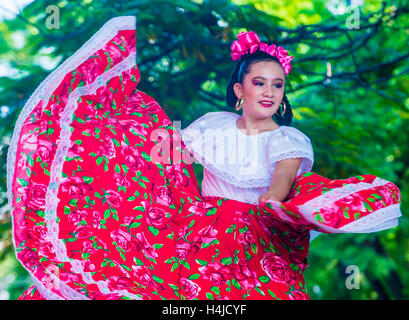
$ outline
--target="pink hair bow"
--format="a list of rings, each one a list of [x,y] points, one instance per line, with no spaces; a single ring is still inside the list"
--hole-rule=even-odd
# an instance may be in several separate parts
[[[253,54],[258,49],[267,53],[272,56],[277,57],[279,61],[283,68],[286,75],[290,72],[291,68],[291,60],[295,57],[291,56],[288,56],[288,52],[280,46],[277,48],[275,44],[270,45],[270,46],[265,43],[261,43],[257,34],[253,31],[245,32],[243,31],[237,35],[238,39],[233,42],[231,46],[231,53],[233,61],[240,59],[244,55],[248,53]]]

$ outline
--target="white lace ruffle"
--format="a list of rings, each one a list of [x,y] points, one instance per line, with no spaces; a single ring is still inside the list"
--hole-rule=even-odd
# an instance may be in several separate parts
[[[62,169],[65,162],[66,156],[71,145],[71,139],[72,129],[71,125],[74,112],[78,106],[77,102],[80,96],[87,95],[95,95],[98,88],[107,83],[110,79],[135,66],[136,57],[135,53],[130,53],[129,56],[105,73],[100,76],[92,83],[86,86],[75,89],[71,94],[60,122],[61,126],[60,139],[51,167],[50,173],[51,173],[49,186],[46,193],[45,200],[46,205],[44,218],[47,226],[47,239],[52,243],[55,250],[58,261],[70,262],[74,272],[82,276],[85,283],[90,284],[96,284],[102,292],[108,292],[112,294],[119,293],[134,299],[141,299],[136,297],[128,292],[108,289],[108,280],[102,281],[94,281],[90,272],[85,272],[83,262],[69,258],[66,250],[66,246],[63,240],[58,238],[59,232],[59,225],[56,214],[59,201],[58,193],[60,189],[60,185],[63,181],[62,174]],[[75,291],[75,297],[71,296],[72,299],[76,299],[77,294]]]
[[[274,163],[285,159],[296,158],[302,158],[301,164],[299,169],[296,175],[311,171],[314,161],[314,154],[311,142],[309,138],[303,133],[299,130],[293,127],[283,126],[280,132],[280,137],[276,139],[269,139],[269,162]]]
[[[398,225],[398,218],[402,216],[399,203],[394,205],[385,207],[374,211],[367,215],[338,229],[327,227],[321,224],[318,224],[322,230],[332,233],[367,233],[385,230]],[[377,177],[372,183],[366,183],[364,182],[347,184],[339,188],[333,189],[319,196],[300,206],[299,209],[303,212],[308,213],[309,221],[316,225],[318,225],[314,218],[313,214],[323,208],[327,207],[341,199],[361,191],[388,184],[389,182],[383,179]]]
[[[399,203],[394,205],[383,208],[375,211],[360,219],[342,227],[341,230],[342,230],[348,233],[368,233],[380,231],[384,230],[389,229],[398,225],[398,218],[402,216]]]
[[[95,52],[101,49],[121,30],[136,30],[136,16],[124,16],[111,19],[100,29],[78,50],[47,77],[37,88],[27,101],[18,117],[7,155],[7,192],[9,207],[13,202],[12,185],[13,181],[17,148],[22,126],[36,105],[43,99],[42,107],[45,108],[51,95],[60,84],[67,73],[76,68]],[[65,154],[69,147],[70,134],[66,134],[71,128],[69,124],[72,119],[69,115],[75,110],[74,95],[77,99],[80,94],[95,93],[95,89],[111,78],[135,66],[136,60],[136,52],[130,54],[126,59],[101,76],[96,78],[94,82],[85,87],[78,88],[72,92],[61,121],[61,138],[58,150],[51,167],[50,185],[47,190],[46,199],[46,218],[48,225],[48,232],[47,239],[53,243],[60,261],[70,261],[75,272],[81,275],[86,283],[96,283],[100,289],[106,291],[107,284],[100,281],[95,282],[89,272],[85,272],[80,262],[70,259],[67,255],[65,245],[58,237],[58,224],[56,224],[56,206],[59,200],[51,199],[54,190],[58,190],[58,186],[61,181],[57,168],[61,168],[62,164],[65,160]],[[40,292],[47,299],[60,299],[57,295],[50,289],[41,284],[31,270],[27,269]],[[60,282],[63,287],[61,291],[66,299],[75,300],[88,298]],[[14,224],[13,218],[13,243],[16,248]],[[128,293],[126,295],[133,299],[141,298]],[[123,293],[119,291],[110,293]]]
[[[42,106],[45,108],[51,95],[57,88],[66,74],[71,70],[76,68],[82,63],[91,55],[103,47],[107,41],[121,30],[131,30],[135,29],[136,23],[136,16],[125,16],[113,18],[106,23],[79,49],[50,74],[41,83],[32,94],[25,104],[18,117],[10,144],[7,157],[7,181],[8,199],[10,205],[12,197],[11,188],[14,172],[14,163],[17,143],[20,137],[21,127],[39,101],[43,100]]]
[[[318,212],[321,208],[326,207],[339,200],[345,197],[353,194],[357,192],[379,186],[383,186],[389,183],[388,181],[380,178],[376,177],[372,183],[363,182],[355,183],[349,183],[339,188],[335,188],[328,191],[322,194],[318,197],[312,199],[303,205],[313,212]]]
[[[294,127],[281,126],[278,130],[263,132],[257,135],[246,135],[237,128],[236,121],[240,116],[230,112],[209,112],[196,120],[186,128],[181,131],[181,136],[188,151],[192,153],[195,159],[199,162],[211,173],[226,182],[239,187],[253,188],[269,186],[276,162],[285,159],[302,157],[303,159],[297,175],[311,170],[313,162],[313,153],[311,143],[308,137]]]
[[[313,164],[313,155],[311,150],[311,152],[305,151],[299,149],[295,149],[291,150],[288,150],[282,153],[275,155],[269,159],[274,163],[273,165],[275,168],[275,163],[282,160],[296,158],[302,158],[301,164],[299,169],[296,175],[297,176],[303,173],[311,171]]]

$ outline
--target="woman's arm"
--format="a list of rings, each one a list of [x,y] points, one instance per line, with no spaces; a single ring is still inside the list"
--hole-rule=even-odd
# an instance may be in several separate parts
[[[274,170],[270,186],[267,192],[266,192],[259,197],[259,205],[266,201],[270,200],[282,202],[287,196],[296,177],[299,168],[301,163],[302,158],[294,158],[292,159],[287,159],[279,161],[277,163]]]

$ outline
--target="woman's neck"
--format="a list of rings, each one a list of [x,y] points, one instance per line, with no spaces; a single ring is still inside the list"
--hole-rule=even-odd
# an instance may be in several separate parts
[[[241,116],[236,122],[237,128],[247,134],[252,131],[258,133],[275,130],[279,128],[279,127],[271,118],[261,119],[263,120],[251,119],[247,118],[249,117]]]

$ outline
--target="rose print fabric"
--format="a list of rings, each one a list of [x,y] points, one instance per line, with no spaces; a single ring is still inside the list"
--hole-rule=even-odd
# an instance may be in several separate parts
[[[141,76],[135,61],[135,38],[134,17],[120,17],[110,21],[66,63],[47,78],[26,104],[18,120],[10,148],[8,163],[8,186],[13,224],[13,235],[17,258],[29,272],[35,285],[24,293],[20,299],[296,299],[309,299],[303,273],[308,264],[309,232],[315,230],[326,233],[349,232],[373,232],[396,226],[400,214],[400,193],[395,184],[372,175],[360,175],[345,179],[330,180],[313,172],[308,172],[297,176],[286,200],[259,206],[220,197],[203,197],[183,142],[164,111],[154,99],[137,88]]]

